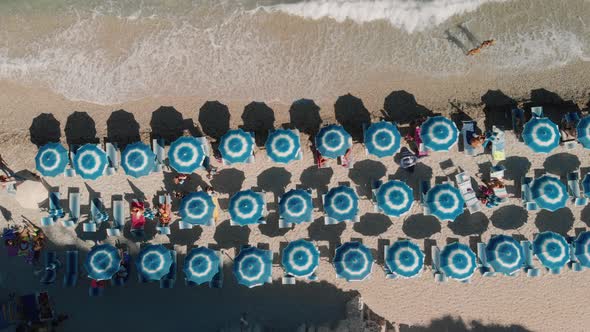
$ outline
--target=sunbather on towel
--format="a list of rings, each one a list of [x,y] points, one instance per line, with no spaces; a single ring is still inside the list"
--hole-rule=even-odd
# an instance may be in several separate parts
[[[171,219],[170,212],[170,208],[169,204],[160,204],[159,208],[158,209],[158,213],[159,221],[162,226],[166,226],[170,223]]]
[[[214,190],[212,186],[208,186],[205,191],[210,195],[212,199],[215,206],[215,209],[213,214],[213,218],[216,223],[217,223],[219,216],[219,211],[220,209],[218,199],[218,193]]]

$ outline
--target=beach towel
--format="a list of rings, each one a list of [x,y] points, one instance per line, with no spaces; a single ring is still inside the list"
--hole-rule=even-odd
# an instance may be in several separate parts
[[[131,211],[132,229],[142,229],[146,226],[145,225],[146,220],[143,214],[144,210],[144,204],[143,202],[133,201],[131,205]],[[137,213],[133,213],[134,208],[139,210],[139,212]]]

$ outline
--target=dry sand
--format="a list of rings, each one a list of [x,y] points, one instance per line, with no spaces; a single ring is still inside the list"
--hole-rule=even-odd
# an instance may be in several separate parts
[[[517,326],[534,331],[583,331],[590,322],[585,313],[588,293],[583,289],[590,280],[589,272],[577,273],[567,270],[560,275],[543,274],[540,278],[532,279],[525,276],[484,278],[477,274],[469,285],[456,282],[436,284],[429,269],[414,280],[386,280],[381,267],[376,264],[371,279],[353,284],[336,279],[334,271],[327,260],[322,260],[318,276],[321,284],[296,286],[292,289],[274,285],[251,290],[236,285],[230,272],[226,277],[226,288],[220,291],[202,288],[186,290],[180,273],[175,290],[160,290],[154,285],[138,285],[133,279],[128,289],[108,289],[105,298],[86,299],[87,282],[83,277],[75,290],[65,290],[59,286],[50,288],[59,309],[72,316],[65,326],[66,331],[125,330],[132,326],[143,331],[179,330],[204,331],[236,322],[241,312],[248,312],[250,319],[291,329],[300,321],[332,320],[342,318],[343,301],[351,295],[335,289],[358,291],[367,305],[378,314],[397,324],[429,326],[431,322],[448,315],[486,326]],[[234,255],[233,247],[241,243],[268,243],[276,254],[282,242],[309,237],[328,252],[329,240],[345,242],[353,238],[361,238],[366,245],[376,250],[381,239],[393,241],[399,238],[412,238],[424,248],[425,239],[444,245],[449,238],[457,238],[464,243],[470,243],[470,236],[479,235],[486,242],[492,234],[520,235],[530,239],[541,230],[553,230],[574,236],[575,228],[587,228],[588,210],[573,206],[554,212],[525,213],[520,198],[513,198],[506,204],[473,216],[465,214],[453,223],[442,223],[421,215],[418,203],[407,217],[390,219],[374,213],[366,194],[370,180],[395,175],[416,187],[422,177],[439,181],[450,171],[441,169],[440,163],[449,159],[473,175],[490,167],[490,156],[466,157],[455,148],[449,153],[435,153],[425,159],[413,176],[409,177],[389,158],[379,160],[365,155],[362,145],[355,144],[356,166],[350,171],[333,163],[331,170],[315,170],[309,149],[304,149],[304,159],[284,167],[270,164],[261,150],[255,163],[222,170],[212,182],[221,193],[221,206],[226,206],[229,193],[254,186],[277,192],[302,184],[325,190],[341,181],[351,181],[361,196],[361,223],[322,226],[321,211],[315,211],[315,223],[299,225],[285,233],[277,230],[277,219],[271,217],[269,225],[249,227],[249,231],[230,227],[227,213],[222,213],[221,225],[175,234],[173,229],[172,240],[182,254],[187,244],[206,245],[214,243],[227,248],[229,257]],[[124,109],[132,113],[140,126],[142,140],[148,142],[152,112],[162,105],[173,105],[184,118],[198,125],[198,109],[205,100],[198,98],[166,98],[140,101],[118,106],[102,106],[68,101],[43,89],[25,88],[3,81],[0,99],[0,152],[14,169],[34,168],[35,145],[30,143],[29,128],[34,118],[41,113],[52,113],[61,124],[62,134],[71,112],[86,111],[93,120],[99,138],[107,135],[107,121],[113,110]],[[590,156],[581,147],[568,151],[561,147],[548,156],[533,154],[508,131],[506,148],[509,191],[520,196],[512,180],[545,168],[562,176],[574,168],[590,166]],[[156,192],[170,185],[170,176],[156,174],[140,179],[127,178],[121,170],[117,175],[87,182],[61,177],[46,179],[51,186],[59,186],[63,196],[70,187],[79,187],[82,193],[83,213],[87,213],[89,190],[100,193],[109,209],[111,195],[124,194],[129,198],[140,193],[151,199]],[[451,110],[447,100],[458,99],[470,115],[483,125],[485,119],[478,100],[487,90],[483,84],[461,84],[451,78],[446,86],[440,81],[420,84],[409,81],[407,90],[415,93],[418,103],[436,111],[447,113]],[[1,253],[2,267],[0,289],[24,292],[42,288],[19,258],[7,258]],[[60,248],[75,246],[84,251],[93,245],[93,241],[79,239],[74,230],[56,226],[46,231],[53,246]],[[0,226],[5,226],[9,215],[18,223],[22,214],[37,223],[44,213],[20,208],[7,195],[1,195]],[[350,91],[362,100],[375,119],[383,105],[383,99],[391,90],[368,88],[363,91]],[[589,87],[568,90],[569,85],[558,92],[565,99],[573,98],[583,109]],[[513,97],[528,99],[527,92],[534,88],[526,84],[513,89],[508,85],[491,85],[490,90],[503,89]],[[232,128],[241,124],[240,114],[246,102],[224,101],[229,104]],[[269,104],[275,110],[275,126],[289,121],[288,106]],[[586,65],[566,69],[571,80],[578,82],[588,78]],[[333,101],[317,101],[327,122],[333,117]],[[156,235],[152,242],[159,243],[171,242],[168,236]],[[204,174],[199,173],[190,185],[207,182]],[[281,277],[282,271],[278,266],[273,269],[274,279]],[[137,317],[154,317],[148,322],[136,321]],[[197,320],[200,328],[186,328]],[[442,325],[450,331],[460,325]],[[311,309],[304,312],[301,304],[309,304]],[[87,133],[89,128],[77,128],[78,132]],[[130,242],[135,253],[138,245]],[[556,82],[568,82],[556,76]],[[109,319],[120,321],[115,326]],[[168,312],[161,305],[169,306]]]

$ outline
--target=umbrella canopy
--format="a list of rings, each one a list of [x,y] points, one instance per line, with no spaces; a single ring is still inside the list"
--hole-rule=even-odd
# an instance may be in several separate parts
[[[201,141],[194,137],[188,136],[183,136],[171,143],[168,153],[169,165],[178,172],[188,174],[193,172],[201,166],[205,157],[205,150]]]
[[[43,176],[52,177],[63,174],[65,170],[68,163],[68,155],[67,151],[61,144],[57,143],[49,143],[44,145],[39,149],[35,159],[36,164],[36,168]]]
[[[260,218],[262,217],[265,210],[265,203],[262,194],[249,190],[241,191],[235,194],[230,198],[229,205],[229,211],[232,221],[239,225],[246,225],[258,223]]]
[[[392,156],[399,151],[401,143],[401,136],[398,129],[393,123],[384,121],[371,124],[364,132],[364,142],[368,153],[381,158]]]
[[[230,164],[246,162],[252,155],[254,147],[254,139],[251,134],[240,129],[233,130],[230,130],[220,138],[219,151],[225,161]]]
[[[203,191],[196,192],[193,192],[183,197],[179,209],[179,213],[183,221],[195,225],[209,225],[212,218],[213,218],[215,207],[212,197],[207,193]]]
[[[353,241],[351,242],[347,242],[336,248],[335,254],[333,262],[336,271],[337,277],[342,278],[348,281],[358,281],[366,279],[372,273],[373,257],[370,249],[359,242]]]
[[[196,284],[200,284],[211,281],[215,275],[219,272],[220,264],[220,258],[217,252],[206,247],[198,247],[192,249],[185,258],[183,270],[187,280]]]
[[[578,123],[576,128],[577,134],[577,139],[586,149],[590,149],[590,116],[584,116]]]
[[[447,277],[459,280],[464,280],[470,278],[473,274],[477,266],[476,261],[476,255],[467,245],[457,242],[446,245],[441,252],[440,257],[440,268]]]
[[[136,178],[149,175],[153,170],[155,166],[155,155],[152,151],[149,146],[141,142],[138,142],[127,145],[122,154],[121,159],[121,166],[124,170],[126,174]]]
[[[170,272],[170,268],[172,264],[172,256],[170,250],[161,245],[147,245],[139,254],[137,260],[137,268],[139,273],[147,280],[159,280]]]
[[[262,285],[265,283],[270,282],[272,275],[272,253],[271,251],[259,249],[255,247],[249,247],[241,249],[234,262],[233,271],[238,283],[246,286],[250,288]]]
[[[566,240],[563,236],[556,233],[547,231],[538,234],[533,241],[533,252],[537,257],[544,267],[550,270],[559,270],[569,262],[570,258],[570,253],[569,246]]]
[[[44,184],[36,179],[28,179],[18,185],[18,190],[16,190],[15,199],[23,208],[29,209],[33,209],[38,210],[40,206],[48,197],[48,193],[47,189]]]
[[[101,244],[93,247],[88,254],[84,265],[89,277],[90,278],[96,280],[107,280],[112,278],[114,274],[118,272],[121,264],[121,258],[117,248],[109,244]]]
[[[342,126],[334,125],[329,125],[320,129],[315,139],[316,148],[323,157],[335,159],[345,154],[348,149],[352,146],[352,137]]]
[[[519,242],[512,237],[504,235],[494,235],[490,240],[486,246],[485,251],[487,261],[496,272],[510,275],[521,268],[524,263],[524,252],[522,247]]]
[[[587,268],[590,268],[590,231],[586,231],[579,234],[573,243],[574,253],[575,257],[580,264],[581,265]]]
[[[413,190],[404,182],[397,180],[393,180],[385,183],[380,186],[376,193],[376,200],[379,207],[386,215],[396,217],[402,216],[410,210],[414,201]]]
[[[301,150],[300,138],[297,132],[293,130],[283,129],[279,129],[271,132],[268,137],[265,146],[268,157],[274,162],[287,164],[297,158]]]
[[[282,264],[286,273],[296,277],[310,277],[315,271],[319,264],[319,251],[314,244],[305,240],[301,239],[289,243],[282,252]]]
[[[279,208],[280,216],[288,223],[294,223],[298,224],[304,222],[311,221],[312,219],[313,206],[312,197],[308,191],[299,189],[292,189],[281,196],[279,203]]]
[[[395,241],[395,243],[388,247],[385,253],[385,262],[388,269],[393,273],[402,277],[409,278],[419,275],[423,268],[424,264],[424,255],[419,246],[411,241],[405,240]]]
[[[525,144],[532,149],[533,152],[538,153],[549,153],[559,145],[560,139],[560,133],[557,125],[547,118],[532,117],[524,126],[522,136]]]
[[[433,187],[426,193],[425,204],[430,211],[431,214],[442,221],[453,221],[464,212],[464,200],[459,190],[455,187],[447,183],[444,184],[440,184]]]
[[[85,144],[77,150],[74,156],[73,163],[76,173],[84,179],[95,180],[104,174],[108,162],[106,152],[95,144]]]
[[[455,124],[449,119],[442,116],[433,116],[435,117],[430,117],[421,125],[420,136],[424,145],[428,150],[435,151],[449,151],[451,147],[455,145],[458,139],[458,134],[459,132]]]
[[[555,211],[566,206],[569,197],[566,186],[556,176],[544,175],[533,181],[531,187],[532,199],[535,201],[539,208],[551,211]]]
[[[324,209],[327,216],[340,221],[352,220],[358,214],[358,196],[353,189],[347,186],[339,186],[329,190],[327,194],[324,197]]]

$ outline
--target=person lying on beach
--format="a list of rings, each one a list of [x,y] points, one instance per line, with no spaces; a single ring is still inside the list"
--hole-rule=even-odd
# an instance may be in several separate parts
[[[477,148],[481,147],[484,143],[486,139],[485,135],[479,135],[475,134],[470,137],[469,136],[467,137],[468,143],[469,144],[473,147]]]
[[[568,121],[564,119],[561,123],[560,129],[561,139],[562,142],[566,142],[575,140],[577,136],[576,128],[573,126],[572,122]]]
[[[400,153],[400,167],[406,170],[411,173],[413,173],[418,160],[418,159],[415,154],[410,151],[407,147],[402,147]]]
[[[342,166],[347,168],[352,162],[352,152],[350,147],[341,158],[342,162]]]
[[[189,174],[181,174],[183,173],[176,175],[174,178],[174,183],[178,185],[180,185],[184,184],[185,181],[189,180],[190,176]]]
[[[214,190],[212,186],[208,186],[205,190],[206,193],[210,195],[212,199],[215,206],[213,217],[214,221],[217,222],[219,217],[219,212],[220,208],[218,200],[218,193]]]

